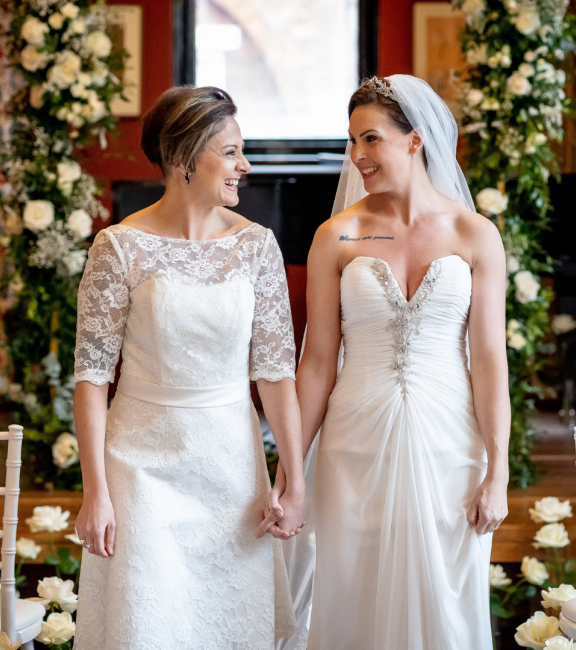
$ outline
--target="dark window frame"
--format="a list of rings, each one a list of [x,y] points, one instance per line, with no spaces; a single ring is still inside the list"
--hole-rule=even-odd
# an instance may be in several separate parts
[[[173,73],[174,85],[194,84],[195,70],[195,0],[173,0],[173,34],[174,44]],[[359,0],[359,80],[367,76],[378,74],[378,0]],[[246,151],[256,154],[289,154],[331,152],[342,152],[347,140],[329,139],[314,140],[310,139],[292,140],[285,139],[273,140],[252,140],[246,140]]]

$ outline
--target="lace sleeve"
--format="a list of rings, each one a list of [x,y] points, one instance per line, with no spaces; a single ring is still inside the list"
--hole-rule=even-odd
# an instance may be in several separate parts
[[[114,380],[114,373],[119,357],[129,305],[128,271],[125,260],[118,243],[113,235],[104,230],[99,233],[90,249],[87,263],[78,293],[78,310],[77,333],[75,356],[75,382],[88,381],[96,385],[103,385]]]
[[[254,287],[256,299],[252,335],[250,357],[250,379],[254,381],[261,379],[275,382],[287,378],[295,378],[295,345],[286,277],[282,255],[274,237],[271,232],[265,243],[259,262],[259,268]]]

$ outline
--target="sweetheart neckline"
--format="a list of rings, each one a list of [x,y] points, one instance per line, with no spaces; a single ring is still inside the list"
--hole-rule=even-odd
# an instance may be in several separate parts
[[[437,258],[431,261],[426,272],[416,290],[410,299],[408,300],[401,289],[399,284],[389,263],[381,258],[370,256],[358,256],[352,259],[343,269],[341,275],[341,282],[344,276],[344,271],[354,262],[359,259],[367,259],[375,261],[379,261],[386,265],[391,277],[396,285],[400,293],[406,304],[410,305],[419,292],[435,263],[453,257],[460,259],[470,270],[470,265],[460,256],[456,254],[452,254]]]

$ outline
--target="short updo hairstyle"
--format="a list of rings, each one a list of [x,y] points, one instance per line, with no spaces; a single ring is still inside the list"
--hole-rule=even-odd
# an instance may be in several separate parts
[[[414,129],[397,100],[394,97],[395,93],[388,79],[384,78],[373,77],[365,78],[358,89],[353,94],[349,102],[348,111],[349,119],[356,107],[371,105],[376,105],[385,111],[392,125],[396,128],[404,135],[410,134]],[[422,151],[425,168],[428,166],[425,149],[423,146]]]
[[[171,167],[182,166],[188,172],[195,171],[195,157],[204,150],[209,140],[223,129],[227,117],[236,117],[237,107],[228,93],[215,87],[206,87],[178,86],[165,91],[143,118],[141,147],[150,162],[160,168],[166,177]]]

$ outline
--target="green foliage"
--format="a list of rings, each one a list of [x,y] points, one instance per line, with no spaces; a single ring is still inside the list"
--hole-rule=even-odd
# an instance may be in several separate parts
[[[550,174],[558,176],[560,166],[548,142],[563,138],[562,115],[573,111],[573,106],[564,93],[566,59],[574,49],[576,24],[573,16],[565,16],[565,4],[551,0],[480,0],[473,2],[454,0],[454,4],[467,12],[466,26],[461,36],[462,49],[470,66],[467,77],[462,84],[463,131],[466,142],[466,167],[470,188],[480,211],[495,222],[500,229],[508,260],[507,331],[512,417],[509,463],[511,484],[516,487],[526,487],[536,481],[539,472],[530,458],[535,432],[528,426],[528,416],[539,393],[531,382],[543,360],[546,350],[542,340],[549,328],[548,309],[553,296],[550,290],[539,287],[536,294],[525,287],[538,281],[538,275],[552,271],[552,259],[540,248],[539,239],[542,230],[550,227],[550,193],[548,183]],[[486,189],[499,190],[508,198],[500,209],[479,193]]]
[[[11,62],[14,91],[5,106],[11,122],[3,127],[9,138],[0,146],[0,244],[4,250],[1,260],[0,293],[4,309],[4,344],[9,362],[0,381],[0,400],[5,410],[13,410],[13,421],[24,425],[24,483],[51,483],[62,489],[81,489],[81,476],[74,450],[70,449],[71,464],[61,455],[57,465],[52,456],[52,447],[62,434],[73,430],[72,414],[73,374],[78,286],[87,255],[92,219],[108,215],[98,198],[100,192],[93,177],[83,172],[75,159],[79,151],[98,138],[103,143],[106,133],[114,129],[116,120],[111,113],[110,102],[123,94],[122,83],[114,73],[123,71],[127,52],[111,50],[111,41],[105,34],[104,1],[79,0],[65,4],[27,0],[6,0],[1,7],[11,17],[0,47]],[[60,26],[53,20],[55,14],[62,19]],[[35,222],[32,208],[37,209]]]

